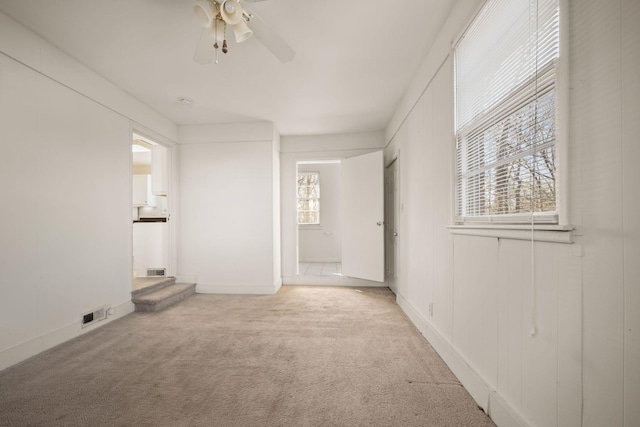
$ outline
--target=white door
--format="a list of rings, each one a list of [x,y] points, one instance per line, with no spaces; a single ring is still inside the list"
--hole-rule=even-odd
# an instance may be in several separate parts
[[[341,162],[341,199],[343,226],[342,230],[342,276],[365,279],[384,283],[385,258],[384,258],[384,167],[382,150],[372,153],[347,159]]]

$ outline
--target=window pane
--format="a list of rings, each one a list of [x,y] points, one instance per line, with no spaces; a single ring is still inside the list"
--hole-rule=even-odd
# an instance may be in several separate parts
[[[515,214],[531,212],[552,212],[556,210],[556,193],[555,178],[556,172],[555,147],[551,146],[526,156],[508,162],[498,167],[468,177],[460,181],[458,191],[464,191],[464,196],[468,202],[460,214],[464,216],[477,216]]]
[[[298,202],[298,210],[301,211],[319,211],[319,201],[316,199],[299,199]]]
[[[297,192],[298,190],[298,197],[301,198],[319,198],[319,187],[317,186],[299,186]]]
[[[298,214],[298,223],[301,224],[318,224],[319,222],[319,213],[317,212],[305,212],[299,211]]]
[[[320,195],[319,180],[319,172],[304,172],[298,174],[297,178],[298,216],[298,224],[319,224],[319,199]]]
[[[456,102],[458,130],[486,111],[493,108],[506,99],[513,90],[525,84],[539,71],[555,61],[559,55],[559,21],[557,0],[492,0],[487,2],[459,42],[455,49],[457,93]]]
[[[466,173],[498,163],[510,157],[517,156],[532,150],[532,148],[555,140],[555,118],[556,114],[555,101],[555,90],[541,95],[539,99],[531,101],[518,110],[502,118],[498,118],[487,126],[480,127],[466,135],[461,135],[464,139],[462,146],[466,151],[465,156],[466,161],[462,165],[461,173]]]
[[[557,0],[488,0],[454,49],[456,65],[456,202],[457,221],[527,221],[524,215],[534,214],[535,221],[551,221],[556,210],[556,142],[557,114],[556,69],[559,58],[559,9]]]

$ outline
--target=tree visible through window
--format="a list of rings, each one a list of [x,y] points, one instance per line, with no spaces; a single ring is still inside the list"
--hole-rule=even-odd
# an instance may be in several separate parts
[[[456,221],[460,223],[480,221],[527,222],[557,222],[556,160],[557,106],[556,71],[559,55],[559,13],[557,0],[489,0],[455,47],[456,75]]]
[[[319,172],[300,172],[297,176],[297,200],[298,224],[320,224],[320,193]]]

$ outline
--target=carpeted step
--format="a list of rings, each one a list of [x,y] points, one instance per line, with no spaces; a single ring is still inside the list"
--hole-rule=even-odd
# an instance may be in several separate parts
[[[138,298],[146,294],[148,294],[161,289],[168,286],[174,285],[176,281],[175,277],[169,276],[165,278],[148,277],[135,279],[138,280],[144,280],[142,287],[131,292],[132,300]]]
[[[169,306],[179,302],[187,298],[195,293],[195,284],[176,283],[164,287],[160,289],[143,295],[136,296],[131,300],[134,303],[136,312],[152,312],[159,311]]]

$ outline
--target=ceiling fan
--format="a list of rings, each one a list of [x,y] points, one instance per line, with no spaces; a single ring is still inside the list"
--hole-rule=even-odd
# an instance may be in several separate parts
[[[241,0],[199,0],[194,4],[193,9],[198,21],[203,28],[194,57],[195,61],[201,64],[218,63],[217,54],[220,47],[223,53],[228,53],[228,48],[226,36],[228,27],[232,28],[237,43],[241,43],[253,35],[257,39],[283,63],[291,61],[295,56],[295,51],[254,13],[241,5]],[[244,0],[245,3],[256,3],[264,0]]]

